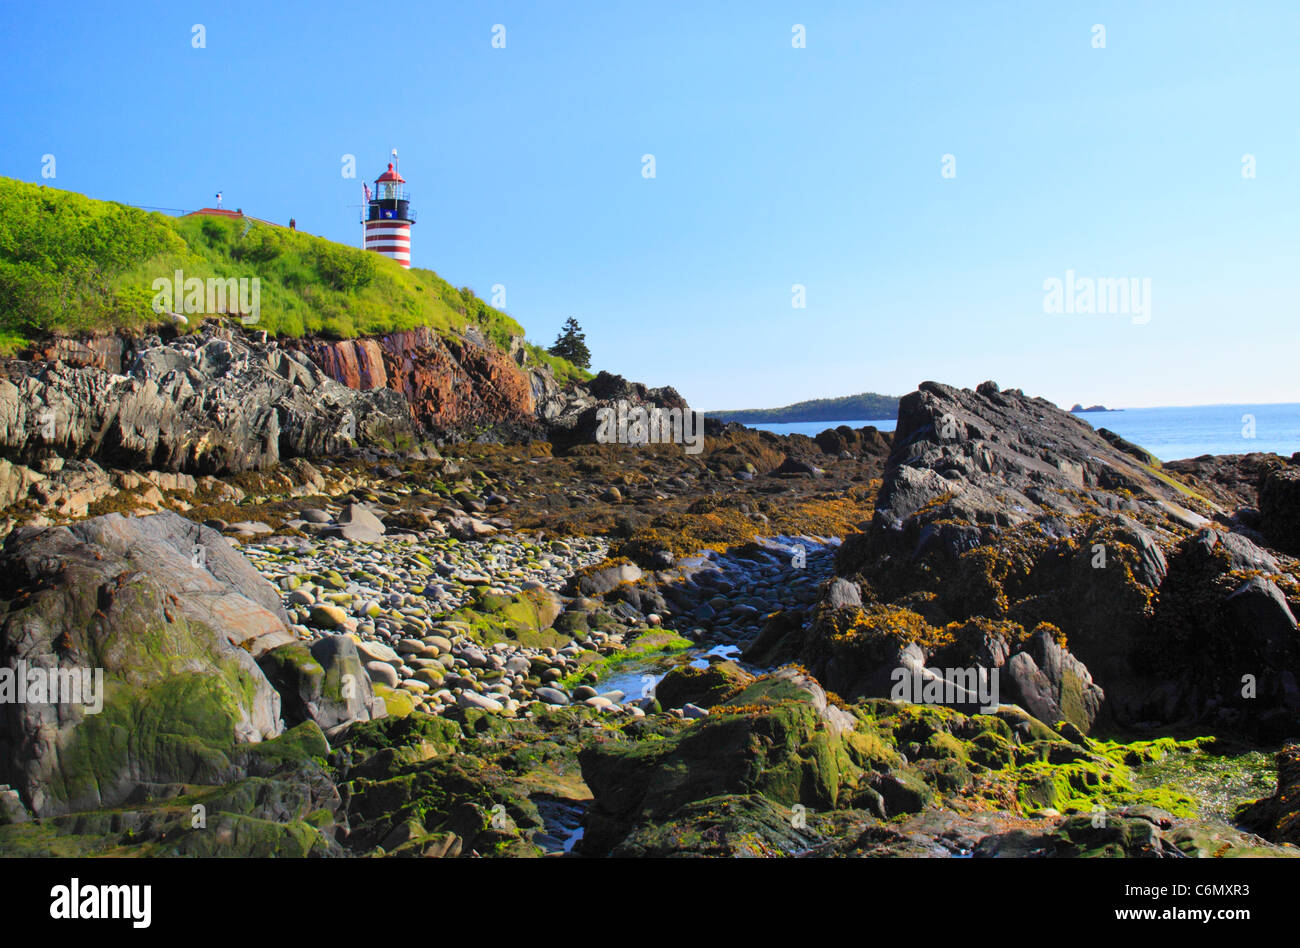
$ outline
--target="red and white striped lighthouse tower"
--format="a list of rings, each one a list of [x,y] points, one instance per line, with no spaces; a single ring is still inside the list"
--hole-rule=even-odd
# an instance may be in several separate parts
[[[410,230],[415,221],[415,213],[410,208],[410,196],[405,186],[406,182],[397,171],[397,151],[392,149],[393,162],[389,163],[386,171],[375,180],[375,192],[368,197],[368,208],[365,221],[364,249],[374,251],[396,260],[405,268],[410,268]]]

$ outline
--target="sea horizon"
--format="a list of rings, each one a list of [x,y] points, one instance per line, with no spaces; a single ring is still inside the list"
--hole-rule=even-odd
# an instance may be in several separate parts
[[[1273,453],[1286,457],[1300,451],[1300,402],[1277,403],[1231,403],[1183,406],[1136,407],[1092,412],[1070,412],[1091,424],[1094,429],[1106,428],[1149,451],[1163,462],[1213,455],[1245,454],[1259,452]],[[803,434],[811,437],[825,430],[844,425],[854,428],[871,426],[882,432],[893,432],[896,419],[856,419],[776,423],[751,423],[749,427],[782,435]]]

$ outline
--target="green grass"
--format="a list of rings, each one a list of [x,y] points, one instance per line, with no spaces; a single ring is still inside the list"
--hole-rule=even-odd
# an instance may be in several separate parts
[[[45,334],[99,331],[138,331],[172,322],[154,311],[155,279],[171,279],[178,268],[188,277],[260,280],[260,319],[257,326],[276,336],[297,337],[307,334],[348,338],[427,326],[447,334],[473,325],[502,349],[525,332],[511,316],[486,304],[467,288],[457,289],[429,269],[405,269],[386,257],[286,228],[239,219],[167,216],[0,176],[0,352],[10,354]],[[564,381],[591,378],[590,374],[531,345],[528,350]],[[186,313],[191,331],[205,318],[236,319],[236,315]]]
[[[525,345],[531,360],[540,365],[548,366],[557,381],[562,385],[566,385],[576,382],[584,382],[594,378],[594,373],[575,365],[564,358],[550,354],[544,347],[527,341]]]

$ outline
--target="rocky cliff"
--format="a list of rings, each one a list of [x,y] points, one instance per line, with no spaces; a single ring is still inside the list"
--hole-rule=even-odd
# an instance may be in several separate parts
[[[0,370],[0,454],[12,461],[33,465],[47,458],[84,459],[125,467],[217,474],[267,468],[284,459],[344,453],[359,447],[390,447],[413,438],[414,423],[404,398],[388,389],[358,391],[337,383],[302,353],[231,330],[209,329],[165,342],[158,336],[101,338],[90,343],[56,342],[26,359],[9,360]]]
[[[463,336],[441,335],[426,328],[376,337],[342,341],[308,340],[294,344],[335,381],[360,391],[388,388],[405,396],[417,425],[438,433],[455,433],[478,427],[491,427],[507,434],[549,440],[560,450],[595,441],[598,409],[618,405],[690,409],[684,399],[671,387],[651,388],[604,371],[586,383],[561,386],[547,367],[530,363],[525,349],[517,343],[507,354],[470,329]]]
[[[80,339],[51,337],[0,366],[0,459],[34,468],[81,459],[112,467],[221,475],[268,468],[289,459],[403,451],[422,437],[451,439],[552,440],[563,446],[593,441],[598,407],[617,403],[687,408],[673,389],[650,389],[604,372],[586,384],[562,386],[547,366],[532,363],[520,338],[507,352],[472,327],[457,335],[424,328],[354,339],[267,339],[264,333],[206,326],[196,333],[168,337],[101,334]]]
[[[471,328],[463,336],[443,335],[424,327],[377,337],[338,341],[316,340],[294,341],[293,347],[307,356],[332,379],[356,391],[388,389],[403,395],[417,424],[434,430],[533,421],[535,403],[530,372]]]

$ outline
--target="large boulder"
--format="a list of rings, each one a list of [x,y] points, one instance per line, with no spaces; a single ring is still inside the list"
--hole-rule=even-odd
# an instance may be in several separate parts
[[[261,657],[259,665],[282,696],[283,712],[286,723],[292,726],[307,720],[314,721],[329,737],[348,724],[383,717],[386,712],[384,701],[373,694],[369,672],[363,664],[356,643],[345,635],[326,635],[309,646],[296,642],[283,645]]]
[[[727,696],[752,681],[754,677],[732,661],[722,661],[709,664],[702,668],[697,668],[690,664],[679,666],[669,671],[655,687],[654,696],[664,708],[680,708],[689,703],[701,708],[709,708],[719,703]]]
[[[572,642],[571,636],[553,627],[563,610],[563,603],[555,592],[539,584],[532,584],[511,595],[492,592],[481,586],[473,588],[471,604],[453,613],[452,617],[467,624],[472,638],[483,644],[507,642],[534,648],[560,648]]]
[[[658,835],[654,828],[708,816],[694,809],[703,801],[726,795],[749,795],[753,805],[764,807],[759,798],[784,807],[830,808],[852,792],[863,773],[862,757],[852,739],[852,716],[834,707],[834,720],[826,718],[826,697],[819,687],[813,692],[810,679],[792,671],[782,676],[758,679],[731,699],[732,703],[657,741],[604,740],[585,747],[579,755],[583,779],[594,795],[583,845],[584,854],[642,855],[644,842],[634,842],[640,832]]]
[[[255,663],[257,657],[291,640],[274,590],[217,534],[169,512],[139,519],[113,514],[69,526],[18,529],[7,538],[0,561],[0,672],[13,669],[36,681],[62,677],[61,693],[9,695],[0,704],[0,782],[16,789],[31,812],[39,816],[118,804],[137,790],[158,784],[222,783],[238,775],[230,755],[234,747],[281,734],[280,698]],[[69,695],[67,687],[79,678],[83,692]]]
[[[1101,710],[1104,694],[1094,683],[1087,667],[1077,658],[1059,644],[1047,629],[1039,629],[1030,638],[1025,649],[1010,657],[1006,667],[1007,682],[1010,687],[1002,693],[1002,700],[1008,703],[1017,703],[1036,718],[1055,724],[1063,719],[1085,734],[1089,731]]]
[[[343,508],[337,519],[337,526],[326,528],[323,532],[324,536],[340,538],[355,542],[377,542],[381,540],[386,531],[383,521],[370,509],[360,504],[350,503]]]
[[[566,586],[566,593],[591,597],[603,596],[613,591],[623,584],[636,582],[642,578],[642,571],[636,564],[629,561],[617,561],[605,564],[600,564],[580,570],[571,577]]]

